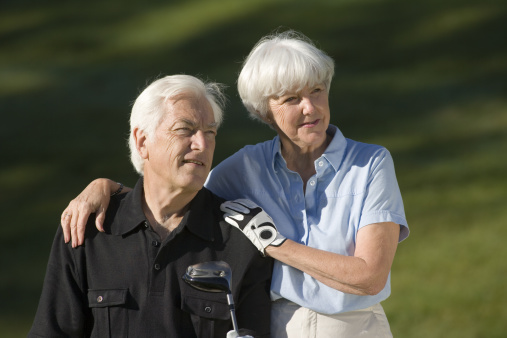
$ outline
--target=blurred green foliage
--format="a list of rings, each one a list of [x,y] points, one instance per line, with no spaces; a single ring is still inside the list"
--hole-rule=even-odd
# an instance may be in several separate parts
[[[32,1],[3,1],[0,8],[0,139],[2,160],[0,164],[0,206],[4,216],[0,240],[0,324],[2,337],[26,337],[36,309],[51,242],[64,206],[94,177],[109,177],[133,185],[137,177],[129,164],[126,142],[131,103],[146,84],[160,75],[187,73],[227,84],[229,100],[225,124],[219,132],[215,164],[246,144],[256,143],[274,136],[272,130],[248,119],[237,96],[235,80],[242,61],[259,38],[276,29],[290,28],[303,32],[336,60],[336,74],[331,90],[332,120],[348,138],[385,145],[393,154],[412,235],[399,246],[392,273],[393,295],[383,303],[395,337],[503,337],[507,331],[506,289],[507,249],[503,242],[507,235],[507,4],[502,0],[383,0],[324,0],[302,1],[277,0],[155,1]]]

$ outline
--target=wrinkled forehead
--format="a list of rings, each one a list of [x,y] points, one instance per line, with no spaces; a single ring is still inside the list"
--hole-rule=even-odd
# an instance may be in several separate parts
[[[166,105],[167,111],[165,115],[167,119],[193,121],[196,123],[208,125],[215,123],[214,113],[211,104],[204,96],[196,95],[192,93],[182,93],[167,100]]]

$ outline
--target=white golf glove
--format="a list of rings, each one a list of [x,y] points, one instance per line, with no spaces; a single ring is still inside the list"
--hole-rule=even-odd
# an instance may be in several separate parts
[[[271,217],[259,206],[247,199],[239,199],[232,201],[227,201],[222,204],[220,208],[225,214],[223,216],[225,221],[230,224],[241,230],[259,250],[264,257],[265,255],[265,248],[270,245],[279,246],[287,239],[278,232]]]
[[[232,330],[227,333],[226,338],[255,338],[250,335],[247,335],[239,336],[238,332]]]

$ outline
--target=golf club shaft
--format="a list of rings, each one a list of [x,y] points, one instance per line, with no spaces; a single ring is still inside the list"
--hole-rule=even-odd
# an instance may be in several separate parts
[[[234,331],[239,332],[238,330],[238,326],[235,314],[235,311],[234,302],[231,292],[227,293],[227,300],[229,305],[231,316],[233,327]]]

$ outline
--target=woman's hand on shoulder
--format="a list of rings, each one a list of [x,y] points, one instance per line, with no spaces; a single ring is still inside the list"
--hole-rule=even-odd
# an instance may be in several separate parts
[[[83,244],[85,229],[90,214],[96,213],[95,225],[99,231],[104,232],[103,225],[107,208],[109,204],[111,194],[117,191],[120,185],[114,181],[108,179],[100,178],[93,181],[74,199],[70,202],[61,215],[61,224],[63,231],[66,244],[72,239],[72,247],[76,247]]]

